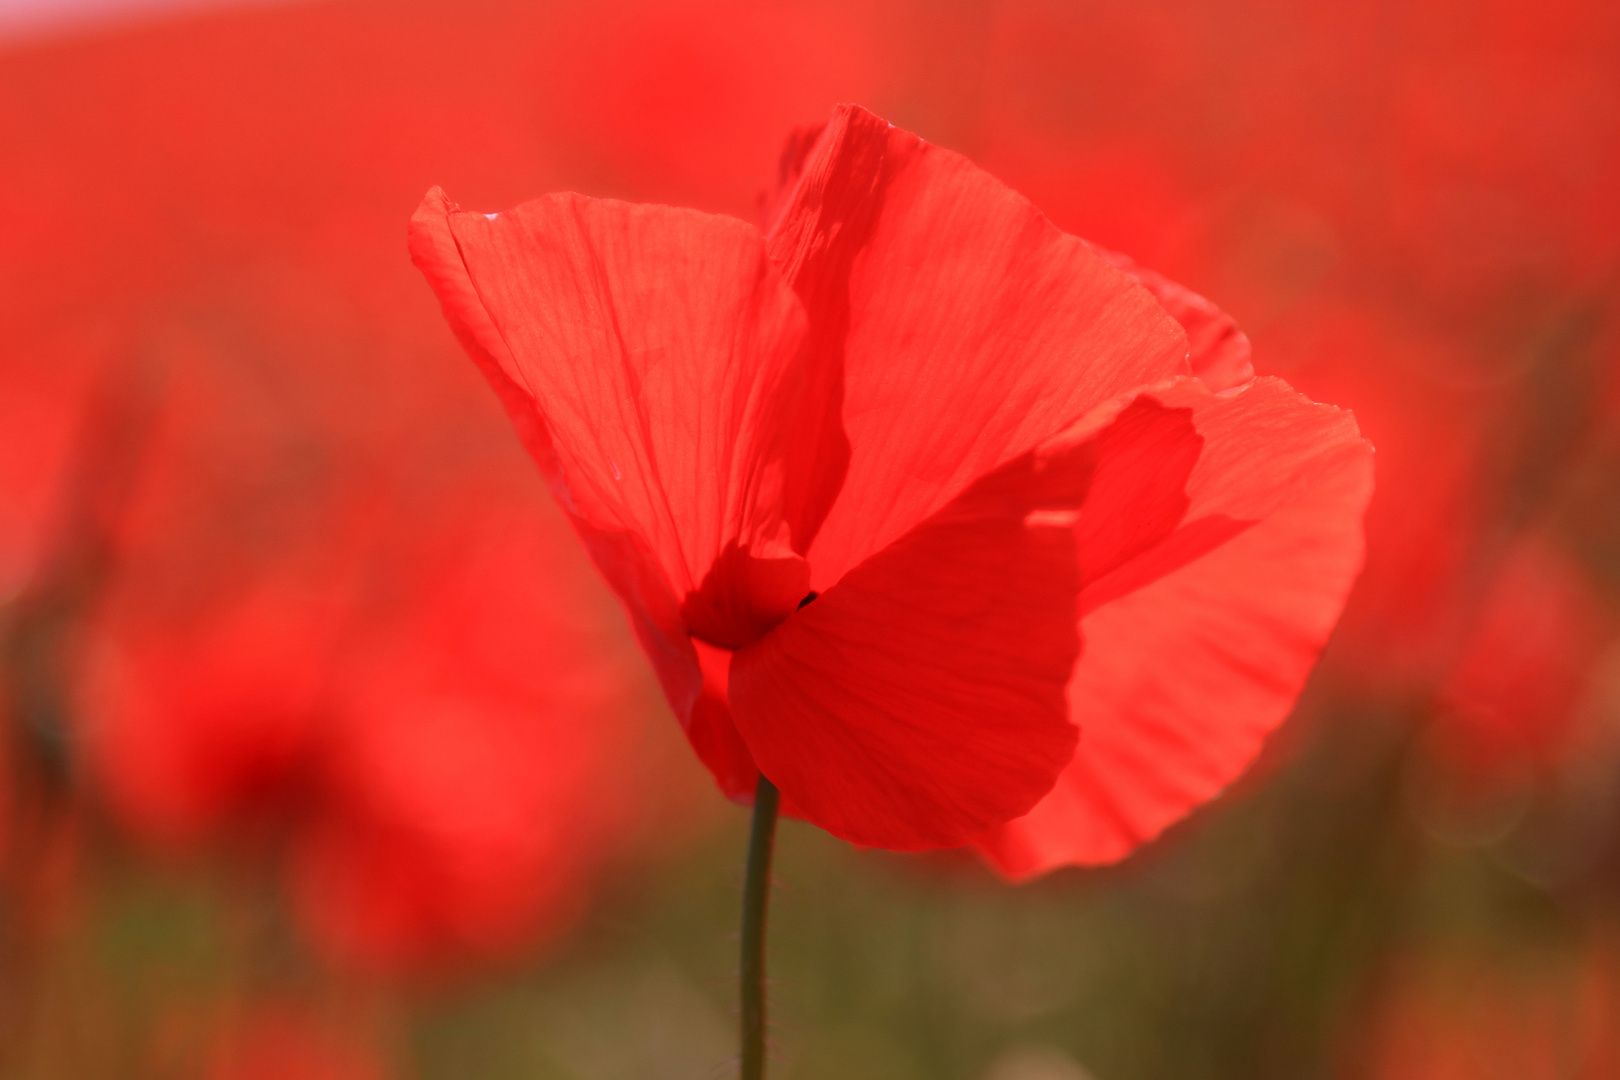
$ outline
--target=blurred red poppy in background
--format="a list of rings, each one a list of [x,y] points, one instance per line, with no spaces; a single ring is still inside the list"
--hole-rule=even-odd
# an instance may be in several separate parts
[[[622,651],[582,582],[580,557],[549,515],[523,512],[486,483],[441,502],[416,507],[430,528],[397,518],[374,525],[361,545],[326,537],[337,548],[360,546],[363,563],[300,576],[284,566],[242,583],[246,596],[228,597],[233,584],[217,584],[192,605],[164,601],[148,591],[177,552],[122,551],[130,583],[113,589],[88,648],[82,746],[116,809],[135,827],[171,848],[233,838],[284,850],[311,936],[340,959],[386,969],[500,958],[569,923],[595,870],[622,857],[659,782],[638,768],[637,707]],[[636,797],[604,798],[605,786],[628,782]]]
[[[1442,738],[1449,754],[1465,769],[1487,780],[1493,772],[1555,762],[1569,747],[1580,701],[1599,658],[1616,634],[1584,571],[1544,536],[1520,539],[1502,559],[1457,662],[1443,686]]]
[[[137,30],[133,49],[116,38],[38,47],[5,68],[7,141],[20,152],[0,174],[7,199],[31,209],[4,240],[6,349],[0,446],[0,589],[25,595],[68,573],[81,629],[63,639],[73,769],[130,829],[171,852],[243,849],[283,866],[308,935],[338,961],[415,971],[512,957],[573,919],[593,875],[682,834],[651,835],[645,819],[684,783],[653,767],[658,747],[637,736],[648,707],[599,589],[556,516],[515,492],[536,482],[476,385],[442,359],[448,345],[405,260],[389,193],[402,180],[416,195],[431,161],[475,161],[494,188],[542,175],[530,149],[507,140],[494,158],[459,116],[429,122],[425,103],[464,100],[489,123],[520,128],[521,109],[503,121],[479,106],[481,78],[391,84],[386,76],[425,51],[456,49],[440,24],[344,4]],[[346,57],[310,79],[303,49],[316,42]],[[490,9],[523,41],[541,12]],[[89,569],[56,556],[91,541],[108,556]],[[132,479],[110,504],[108,468],[115,461]],[[527,45],[506,70],[530,72]],[[101,97],[114,85],[119,115]]]
[[[1354,1059],[1344,1063],[1343,1075],[1391,1080],[1481,1080],[1503,1076],[1600,1080],[1620,1073],[1620,1044],[1612,1021],[1620,1007],[1620,973],[1612,940],[1591,940],[1572,956],[1526,951],[1519,955],[1461,948],[1449,956],[1403,956],[1392,963],[1385,977],[1392,991],[1368,1020],[1369,1029]]]

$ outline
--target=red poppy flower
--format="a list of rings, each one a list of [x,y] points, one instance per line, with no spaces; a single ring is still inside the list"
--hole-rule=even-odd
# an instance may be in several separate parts
[[[410,484],[383,483],[361,458],[399,447],[373,432],[324,429],[314,408],[273,409],[252,392],[277,378],[305,385],[279,361],[247,368],[231,351],[203,349],[167,365],[163,406],[147,434],[132,498],[109,539],[117,554],[81,636],[86,645],[72,743],[111,810],[141,838],[178,851],[224,840],[285,870],[304,928],[329,957],[375,969],[420,972],[503,958],[566,926],[602,865],[641,853],[640,816],[671,790],[635,746],[641,722],[637,684],[619,677],[629,648],[558,515],[536,498],[529,466],[506,440],[491,439],[448,399],[415,432],[437,451],[434,470],[409,469]],[[632,795],[605,799],[602,785],[629,777]]]
[[[1620,950],[1609,933],[1588,934],[1567,952],[1514,953],[1497,938],[1491,950],[1466,942],[1447,942],[1445,952],[1430,956],[1409,951],[1390,957],[1359,1022],[1348,1024],[1340,1055],[1345,1073],[1377,1080],[1478,1080],[1499,1076],[1593,1080],[1620,1075],[1620,1030],[1613,1021],[1620,1007]]]
[[[510,955],[571,923],[598,868],[638,848],[641,814],[660,789],[631,746],[637,718],[618,669],[621,652],[577,584],[577,555],[556,549],[558,523],[487,492],[439,505],[434,516],[449,523],[417,538],[398,524],[369,549],[364,585],[288,575],[261,580],[245,598],[213,601],[183,620],[166,622],[131,588],[120,589],[92,634],[82,745],[112,806],[141,836],[178,850],[245,834],[274,840],[286,863],[302,924],[327,956],[370,969],[429,972]],[[604,783],[637,774],[636,798],[604,798]]]
[[[1265,379],[1217,393],[1194,377],[1186,333],[1145,288],[965,159],[846,105],[814,139],[798,138],[765,232],[730,218],[558,194],[498,215],[461,212],[435,189],[413,219],[412,251],[630,616],[694,747],[729,795],[746,798],[760,769],[783,791],[784,808],[857,843],[904,850],[978,842],[1007,873],[1119,856],[1231,780],[1286,712],[1338,613],[1361,556],[1360,515],[1370,491],[1370,451],[1348,416]]]
[[[1442,691],[1445,712],[1438,733],[1446,753],[1475,780],[1491,780],[1532,763],[1553,763],[1568,753],[1579,735],[1578,706],[1606,647],[1611,643],[1614,627],[1584,570],[1547,535],[1532,532],[1516,540],[1504,555]]]
[[[497,191],[530,189],[570,159],[536,147],[546,121],[530,107],[559,37],[533,31],[556,14],[501,0],[468,21],[463,10],[431,5],[406,17],[354,2],[247,12],[140,27],[16,52],[0,61],[0,99],[32,106],[0,109],[0,194],[28,210],[0,240],[0,603],[61,561],[52,548],[83,502],[99,509],[104,458],[131,467],[134,492],[103,520],[118,557],[83,586],[86,623],[63,641],[73,652],[73,774],[140,839],[189,853],[213,843],[284,860],[303,928],[339,957],[395,967],[496,957],[559,928],[605,862],[635,863],[672,837],[644,821],[686,801],[687,775],[646,753],[641,683],[616,677],[630,647],[559,516],[534,501],[535,478],[474,375],[421,350],[439,315],[388,239],[430,176],[450,168],[461,183]],[[438,63],[449,49],[478,63]],[[507,44],[492,61],[491,34]]]
[[[463,499],[438,511],[449,523],[429,552],[412,551],[399,569],[417,579],[400,608],[376,613],[340,677],[323,766],[320,813],[304,825],[292,882],[306,925],[330,953],[371,968],[426,968],[473,958],[496,959],[522,950],[541,929],[552,933],[573,922],[597,868],[635,847],[637,817],[660,782],[639,772],[633,749],[635,723],[622,690],[623,644],[613,649],[598,607],[577,593],[578,554],[559,550],[559,523],[513,502],[506,499]],[[627,799],[607,794],[633,775],[637,795]]]
[[[325,597],[302,602],[293,589],[271,587],[183,628],[157,626],[148,615],[139,630],[103,625],[94,636],[83,706],[92,726],[86,744],[103,788],[118,813],[141,833],[169,847],[194,843],[224,822],[278,815],[301,794],[323,716],[325,683],[329,673],[334,606]]]

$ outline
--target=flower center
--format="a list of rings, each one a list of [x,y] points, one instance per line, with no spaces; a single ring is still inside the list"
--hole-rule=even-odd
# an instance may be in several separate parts
[[[807,592],[810,568],[802,557],[759,558],[732,541],[720,554],[697,589],[688,594],[679,610],[688,631],[695,638],[723,648],[737,649],[756,641],[817,595]]]

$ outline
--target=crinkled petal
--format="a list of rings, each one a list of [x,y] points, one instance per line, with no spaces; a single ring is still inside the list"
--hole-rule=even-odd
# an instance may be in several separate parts
[[[699,665],[680,612],[729,544],[743,551],[726,565],[750,572],[754,559],[786,556],[793,509],[783,500],[796,475],[815,468],[802,418],[826,419],[801,408],[807,394],[803,310],[765,257],[762,236],[749,225],[726,217],[563,194],[539,199],[499,215],[461,212],[434,190],[413,219],[412,249],[463,342],[490,378],[601,571],[626,605],[676,711],[687,724],[702,693]],[[715,603],[715,609],[745,620],[768,617],[747,604]]]
[[[446,303],[476,304],[478,310],[456,313],[475,334],[495,333],[499,343],[488,349],[505,376],[526,394],[549,435],[561,492],[575,513],[602,528],[635,534],[649,546],[680,595],[697,587],[727,540],[755,538],[751,525],[770,531],[778,504],[784,399],[793,389],[804,330],[802,310],[767,262],[758,230],[733,218],[559,193],[496,215],[445,210],[444,217],[465,277],[455,289],[440,289]],[[434,266],[429,275],[436,284],[455,269]]]
[[[1239,386],[1254,378],[1250,341],[1229,315],[1206,298],[1150,269],[1141,266],[1127,256],[1093,245],[1094,249],[1112,264],[1136,278],[1183,328],[1188,338],[1189,361],[1193,375],[1217,392]]]
[[[584,517],[570,498],[548,426],[532,395],[521,383],[517,362],[475,288],[450,224],[452,215],[460,212],[437,187],[428,193],[412,220],[409,237],[412,258],[438,296],[452,331],[492,384],[518,432],[581,537],[594,562],[627,609],[639,641],[653,663],[664,690],[679,716],[686,718],[701,691],[697,659],[679,617],[679,604],[665,570],[642,536],[596,523]]]
[[[1065,692],[1080,648],[1078,609],[1084,551],[1075,519],[1096,479],[1107,479],[1111,464],[1135,467],[1130,448],[1169,461],[1158,470],[1174,501],[1198,452],[1187,410],[1148,404],[1128,408],[1092,437],[1043,446],[986,475],[923,523],[859,566],[759,642],[735,653],[729,678],[733,717],[755,760],[803,816],[825,830],[858,843],[894,849],[952,846],[1033,806],[1072,758],[1075,736]],[[1172,530],[1181,507],[1172,505],[1161,531]]]
[[[1185,334],[1145,290],[1079,240],[1056,229],[1030,203],[960,155],[932,146],[854,106],[840,106],[807,155],[793,149],[783,162],[796,179],[785,197],[770,200],[769,254],[806,305],[818,370],[840,371],[848,464],[841,488],[809,550],[813,587],[822,590],[948,503],[981,475],[1026,452],[1103,404],[1134,388],[1188,372]]]
[[[1165,407],[1190,408],[1204,448],[1187,481],[1188,508],[1184,524],[1121,569],[1147,561],[1135,582],[1095,606],[1081,618],[1088,647],[1068,687],[1069,709],[1083,731],[1079,751],[1054,788],[1030,813],[982,836],[975,845],[1007,876],[1021,879],[1063,865],[1116,861],[1222,790],[1253,760],[1266,736],[1285,718],[1341,611],[1363,555],[1362,516],[1372,489],[1372,453],[1347,412],[1312,403],[1277,379],[1263,378],[1236,392],[1216,396],[1191,379],[1152,393]]]

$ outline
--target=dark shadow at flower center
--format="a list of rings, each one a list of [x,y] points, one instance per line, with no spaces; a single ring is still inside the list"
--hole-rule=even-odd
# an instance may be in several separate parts
[[[739,649],[758,640],[800,607],[809,582],[809,566],[801,557],[757,558],[733,539],[720,554],[697,589],[687,595],[679,610],[691,636],[726,649]]]

